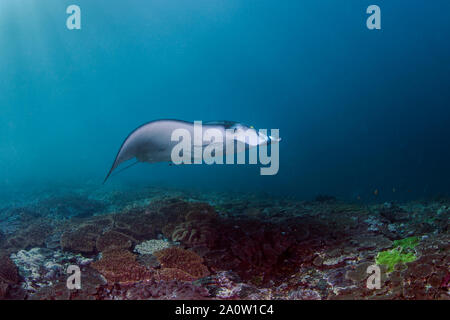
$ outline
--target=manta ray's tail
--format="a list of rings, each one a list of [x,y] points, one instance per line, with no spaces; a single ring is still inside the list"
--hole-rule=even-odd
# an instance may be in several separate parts
[[[116,175],[125,170],[139,163],[138,159],[136,162],[134,162],[127,166],[114,173],[112,176]],[[104,184],[117,166],[116,163],[114,163],[104,180],[103,183]]]

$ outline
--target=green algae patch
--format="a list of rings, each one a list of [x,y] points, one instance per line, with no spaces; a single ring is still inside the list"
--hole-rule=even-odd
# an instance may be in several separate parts
[[[415,237],[410,237],[403,239],[399,240],[395,240],[393,243],[394,247],[399,247],[403,250],[410,249],[412,250],[413,249],[417,246],[420,241],[420,239],[421,238],[413,236]]]
[[[415,261],[417,258],[414,253],[410,252],[406,253],[402,253],[399,249],[395,248],[395,249],[379,252],[376,258],[376,263],[380,265],[386,265],[387,267],[387,272],[391,272],[394,271],[395,265],[399,264],[400,263],[405,263]]]
[[[418,258],[415,254],[414,249],[420,241],[420,237],[409,237],[404,239],[398,240],[393,241],[394,249],[379,252],[375,260],[378,265],[383,265],[387,266],[387,272],[393,272],[396,264],[403,263],[414,262]]]

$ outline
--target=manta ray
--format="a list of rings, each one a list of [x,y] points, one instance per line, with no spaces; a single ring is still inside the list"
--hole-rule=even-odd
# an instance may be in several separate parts
[[[180,142],[172,140],[172,133],[178,129],[183,129],[190,133],[193,138],[195,134],[193,122],[170,119],[162,119],[148,122],[132,131],[123,142],[107,175],[103,183],[105,183],[113,171],[122,163],[132,159],[137,158],[136,162],[124,168],[123,170],[137,163],[142,162],[154,163],[163,162],[172,162],[171,157],[172,149]],[[204,132],[209,129],[216,129],[226,138],[226,130],[233,132],[233,141],[227,141],[230,139],[223,138],[223,154],[226,155],[226,144],[233,143],[244,145],[245,149],[261,145],[267,144],[271,141],[279,141],[280,139],[269,136],[255,130],[252,126],[248,126],[234,121],[211,121],[202,123],[202,131]],[[205,147],[215,142],[206,142],[202,141],[202,147]]]

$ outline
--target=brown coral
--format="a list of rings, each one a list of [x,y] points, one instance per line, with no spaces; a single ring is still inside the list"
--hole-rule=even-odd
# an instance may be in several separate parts
[[[44,245],[46,239],[51,233],[53,228],[49,222],[49,221],[41,219],[33,222],[26,229],[20,230],[13,236],[8,239],[7,246],[13,251],[18,251],[23,249],[27,249],[33,247],[39,247]]]
[[[145,279],[149,279],[152,277],[152,273],[147,269],[136,261],[136,255],[128,251],[121,249],[111,249],[102,253],[102,258],[96,262],[92,263],[92,267],[98,271],[110,282],[133,282]]]
[[[97,200],[91,199],[85,196],[74,193],[61,196],[54,197],[50,197],[39,202],[39,207],[40,211],[48,214],[55,215],[62,217],[75,216],[82,218],[89,217],[96,213],[103,211],[105,207],[104,203]]]
[[[207,267],[202,264],[203,260],[200,256],[193,252],[189,250],[182,249],[177,247],[171,247],[154,253],[163,268],[174,268],[179,269],[187,273],[196,279],[204,277],[209,275],[209,271]]]
[[[15,265],[11,260],[8,255],[1,255],[0,258],[0,299],[4,299],[8,294],[9,289],[11,284],[17,284],[20,280],[20,278]]]
[[[9,284],[5,283],[0,280],[0,299],[4,299],[7,295],[8,294]]]
[[[165,268],[158,270],[157,274],[155,278],[161,281],[169,281],[174,280],[181,281],[185,281],[189,282],[194,280],[197,279],[185,271],[175,268]]]
[[[99,236],[96,242],[96,246],[97,250],[101,252],[110,249],[130,249],[134,241],[132,238],[122,233],[115,231],[108,231],[103,234]]]
[[[206,203],[193,203],[185,217],[186,221],[212,221],[216,220],[218,216],[214,208],[208,204]]]
[[[185,215],[189,212],[192,205],[191,203],[177,199],[168,199],[170,200],[159,201],[155,201],[151,203],[150,208],[155,209],[158,213],[167,218],[167,222],[180,222],[184,220]]]
[[[127,235],[137,240],[143,240],[152,239],[156,237],[163,225],[157,215],[153,214],[146,214],[140,211],[132,211],[130,212],[118,214],[114,216],[115,225],[114,229],[117,231]]]
[[[232,239],[234,240],[231,246],[232,252],[245,263],[257,268],[267,269],[277,264],[279,257],[281,257],[291,245],[293,240],[285,233],[274,226],[267,226],[249,234],[245,234],[242,238],[236,239]]]
[[[363,281],[366,280],[369,275],[367,272],[369,266],[373,265],[373,262],[362,262],[364,263],[360,263],[354,267],[354,269],[347,271],[346,275],[346,278],[358,283]]]
[[[107,284],[103,277],[95,270],[89,267],[83,267],[81,270],[81,282],[82,284],[81,289],[72,290],[67,288],[67,278],[64,274],[59,278],[55,280],[51,286],[44,286],[40,288],[35,292],[29,294],[28,299],[33,300],[89,300],[100,299],[97,292],[102,289]]]
[[[106,292],[106,298],[114,298],[119,297],[119,299],[144,300],[151,299],[165,299],[196,300],[208,298],[210,294],[207,289],[200,286],[197,286],[189,282],[171,281],[161,281],[152,280],[148,281],[142,281],[134,284],[128,288],[115,287]]]
[[[0,256],[0,281],[9,284],[15,284],[19,282],[20,280],[16,265],[11,260],[8,255],[4,255]]]
[[[90,254],[95,253],[96,249],[96,241],[97,237],[101,234],[102,230],[101,228],[92,224],[85,224],[76,229],[72,231],[67,231],[62,234],[60,242],[62,249],[73,252]]]
[[[88,223],[92,225],[94,225],[98,228],[103,229],[101,230],[106,230],[110,229],[113,225],[114,224],[114,220],[113,215],[109,214],[110,215],[101,215],[92,217],[87,220],[86,223]]]
[[[205,245],[209,247],[213,247],[217,237],[217,233],[213,225],[206,221],[190,221],[179,224],[175,227],[171,235],[171,239],[174,241],[178,241],[189,247],[201,246]]]
[[[163,230],[165,235],[175,241],[179,241],[184,245],[190,247],[204,246],[213,247],[217,238],[216,222],[219,217],[213,207],[205,203],[193,203],[188,207],[188,211],[185,216],[184,221],[176,223],[167,224]]]
[[[209,267],[214,270],[219,270],[230,269],[236,272],[244,279],[250,279],[255,276],[263,274],[266,281],[283,274],[290,274],[293,268],[293,264],[289,262],[295,252],[295,238],[289,231],[290,228],[269,223],[263,223],[257,220],[247,220],[235,221],[221,225],[219,238],[215,249],[205,254],[205,258]]]

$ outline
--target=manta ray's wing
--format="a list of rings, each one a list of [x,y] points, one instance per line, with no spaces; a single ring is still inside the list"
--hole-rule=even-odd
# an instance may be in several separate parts
[[[136,138],[136,132],[148,124],[146,124],[132,131],[123,142],[119,150],[116,155],[115,159],[108,173],[103,182],[103,184],[105,183],[113,171],[122,163],[126,161],[130,160],[135,157],[135,154],[137,147],[138,142]],[[130,167],[129,166],[120,171],[122,171]],[[132,164],[134,165],[140,161],[136,161],[138,162]]]
[[[119,170],[115,172],[114,173],[114,174],[109,173],[107,177],[105,179],[103,183],[105,183],[109,175],[114,176],[118,174],[135,165],[139,163],[140,161],[138,160],[134,162]]]
[[[122,162],[126,161],[127,160],[119,161],[118,160],[118,156],[117,156],[112,166],[104,180],[103,183],[104,184],[112,173]],[[117,174],[133,166],[138,163],[140,162],[138,161],[135,162],[121,169],[114,174]],[[118,154],[119,156],[120,152],[120,150]],[[128,159],[129,160],[132,158]]]
[[[136,158],[140,162],[155,162],[170,161],[170,153],[167,154],[171,142],[170,137],[173,130],[179,128],[179,127],[190,128],[193,124],[185,121],[169,119],[163,119],[151,121],[137,128],[129,134],[122,144],[110,169],[103,183],[105,183],[113,171],[122,163],[131,159]]]

